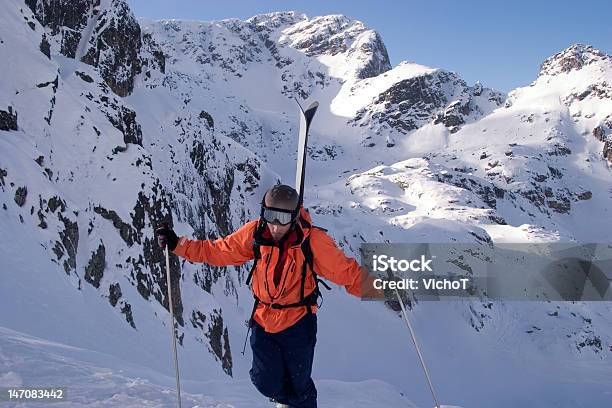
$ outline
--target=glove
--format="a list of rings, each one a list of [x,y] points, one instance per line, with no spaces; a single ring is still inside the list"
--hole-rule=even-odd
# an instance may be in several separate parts
[[[178,237],[174,231],[170,228],[165,223],[163,226],[155,230],[159,246],[163,249],[167,246],[170,251],[174,251],[178,243]]]
[[[390,289],[384,288],[384,303],[386,307],[395,312],[399,312],[402,310],[400,303],[397,298],[395,291]],[[407,300],[408,304],[407,308],[411,309],[411,304],[409,300]],[[401,297],[403,295],[399,292]],[[406,299],[403,300],[406,301]]]

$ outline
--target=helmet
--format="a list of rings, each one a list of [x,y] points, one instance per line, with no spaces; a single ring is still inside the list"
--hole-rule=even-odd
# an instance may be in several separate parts
[[[282,225],[286,225],[295,221],[299,212],[299,197],[297,191],[293,188],[287,185],[278,184],[269,189],[262,200],[261,218],[267,222],[273,224]]]

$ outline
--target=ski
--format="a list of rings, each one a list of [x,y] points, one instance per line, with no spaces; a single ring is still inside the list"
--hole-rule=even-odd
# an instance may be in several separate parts
[[[299,205],[303,204],[304,185],[306,161],[307,153],[308,133],[310,126],[319,105],[315,100],[305,111],[296,99],[299,108],[300,120],[299,136],[298,143],[297,164],[296,171],[295,188],[299,195]]]

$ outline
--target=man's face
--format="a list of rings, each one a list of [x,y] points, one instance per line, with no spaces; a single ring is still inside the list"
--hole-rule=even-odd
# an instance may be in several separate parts
[[[291,229],[291,224],[284,225],[280,225],[268,223],[268,227],[274,241],[277,242],[285,236],[285,234]],[[270,197],[266,193],[265,202],[266,206],[272,206],[283,209],[288,210],[293,210],[295,207],[290,204],[273,203]]]
[[[267,224],[273,239],[276,242],[280,241],[284,235],[288,232],[291,226],[291,224],[284,225],[280,225],[268,223],[269,224]]]

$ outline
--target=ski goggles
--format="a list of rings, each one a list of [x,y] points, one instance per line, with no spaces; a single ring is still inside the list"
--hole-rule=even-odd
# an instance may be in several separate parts
[[[262,216],[265,221],[272,224],[281,225],[287,225],[294,221],[298,213],[294,210],[288,210],[270,207],[262,206]]]

